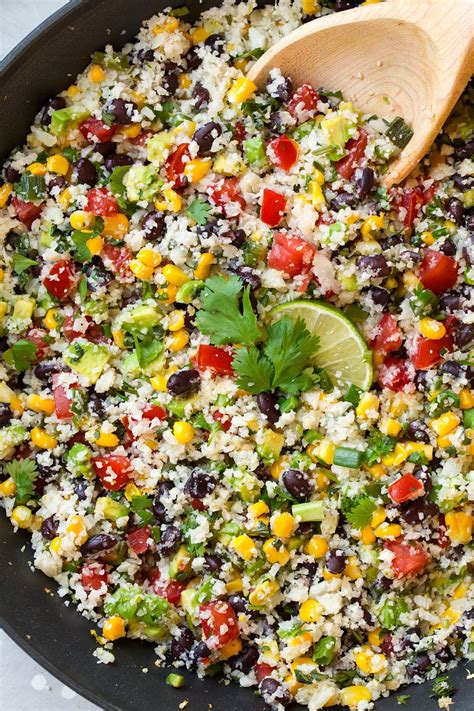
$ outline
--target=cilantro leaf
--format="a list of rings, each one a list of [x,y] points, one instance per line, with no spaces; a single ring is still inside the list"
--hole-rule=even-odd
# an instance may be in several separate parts
[[[379,429],[375,429],[370,432],[368,440],[368,447],[364,456],[366,462],[368,466],[373,466],[383,456],[388,454],[394,450],[396,442],[394,438],[383,434]]]
[[[354,528],[361,529],[370,523],[373,514],[377,507],[375,501],[365,493],[355,497],[356,498],[343,497],[341,504],[341,509],[344,514],[346,519]]]
[[[140,519],[140,523],[143,523],[145,525],[153,523],[155,519],[154,515],[152,511],[152,500],[149,496],[141,495],[139,496],[133,497],[130,503],[130,510],[137,515]]]
[[[449,684],[449,678],[446,674],[445,676],[436,677],[432,687],[432,692],[430,695],[431,698],[439,698],[450,697],[456,692],[456,688]]]
[[[20,275],[31,267],[38,265],[38,262],[30,258],[19,253],[14,253],[12,256],[12,264],[13,270],[15,274]]]
[[[8,352],[11,358],[5,358],[9,364],[13,364],[18,371],[24,371],[28,369],[36,359],[38,348],[36,344],[26,339],[21,339],[13,344],[10,350],[4,353],[4,358]]]
[[[196,315],[196,324],[201,332],[210,336],[211,341],[214,345],[233,344],[240,343],[248,345],[254,344],[262,335],[250,301],[250,288],[244,286],[241,280],[235,275],[227,277],[220,276],[212,277],[206,280],[204,289],[201,293],[201,308]]]
[[[194,199],[189,205],[186,211],[186,215],[193,219],[197,224],[201,226],[207,224],[211,207],[209,203],[198,199]]]
[[[16,487],[16,503],[28,501],[34,494],[34,483],[38,476],[37,465],[35,460],[31,459],[24,459],[22,460],[14,460],[5,465],[5,470],[15,483]]]
[[[406,705],[408,701],[411,697],[410,694],[401,694],[396,697],[397,703],[397,704],[402,705]]]
[[[158,357],[164,350],[164,343],[156,337],[153,333],[149,333],[143,340],[139,341],[137,334],[134,334],[135,350],[140,368],[145,368]]]
[[[270,390],[273,377],[273,370],[270,362],[266,356],[262,354],[256,346],[251,346],[247,348],[242,348],[237,351],[232,364],[234,369],[238,375],[237,383],[239,387],[251,393],[256,394]]]

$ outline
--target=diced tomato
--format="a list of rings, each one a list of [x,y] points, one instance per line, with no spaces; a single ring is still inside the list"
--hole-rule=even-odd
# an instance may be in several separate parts
[[[117,129],[116,125],[108,126],[99,119],[91,117],[80,124],[79,129],[85,139],[91,142],[106,142],[110,141]]]
[[[55,373],[52,378],[53,392],[53,396],[55,404],[55,410],[57,418],[61,420],[65,420],[72,419],[73,413],[71,410],[72,399],[69,394],[68,390],[77,386],[77,384],[71,384],[68,389],[58,381],[62,378],[61,373]]]
[[[395,392],[399,392],[404,389],[413,382],[414,374],[413,369],[407,359],[391,355],[385,358],[384,362],[379,368],[377,374],[377,382],[383,387]]]
[[[277,227],[282,221],[287,201],[283,195],[277,192],[267,188],[263,190],[260,218],[264,223],[271,227]]]
[[[14,208],[18,218],[29,230],[31,227],[33,222],[41,215],[43,208],[43,204],[36,204],[32,202],[22,201],[14,195],[11,200],[11,204]]]
[[[406,211],[404,218],[404,224],[407,228],[411,229],[415,220],[419,213],[421,208],[425,202],[422,188],[418,186],[404,193],[402,204],[403,207]]]
[[[64,299],[72,292],[75,287],[76,281],[76,275],[74,263],[65,259],[61,259],[52,266],[48,274],[43,280],[43,284],[52,296],[60,300]]]
[[[187,583],[177,580],[161,581],[157,580],[153,582],[153,590],[157,595],[166,599],[170,604],[177,605],[180,603],[181,594],[186,587]]]
[[[241,122],[237,122],[235,126],[235,133],[234,133],[237,144],[241,147],[246,136],[246,130],[245,125]]]
[[[128,248],[115,246],[105,242],[102,249],[101,256],[107,260],[110,264],[111,271],[112,271],[117,275],[124,278],[131,276],[129,265],[132,258],[132,254]]]
[[[434,543],[444,550],[451,545],[451,540],[447,534],[447,531],[443,514],[438,519],[436,526],[436,529],[433,536],[432,541]]]
[[[240,191],[238,178],[225,178],[225,179],[210,187],[210,199],[216,206],[221,208],[223,213],[227,217],[236,217],[246,206],[246,202]]]
[[[88,327],[85,336],[87,340],[93,343],[97,344],[101,343],[105,343],[111,340],[105,333],[103,327],[99,324],[94,323],[91,319],[91,322]]]
[[[218,649],[239,636],[239,627],[235,613],[231,605],[227,602],[219,600],[200,605],[199,612],[202,628],[203,635],[210,649]]]
[[[159,405],[155,405],[151,404],[152,405],[146,405],[142,412],[143,418],[149,420],[157,419],[162,420],[166,418],[167,413],[165,408]]]
[[[185,187],[188,183],[188,178],[184,175],[184,170],[186,163],[190,158],[189,145],[186,143],[181,143],[170,155],[165,164],[167,178],[174,189],[179,189]]]
[[[99,478],[106,489],[113,491],[117,491],[123,488],[129,481],[132,470],[131,464],[128,458],[122,455],[106,455],[92,458],[92,463],[96,474]]]
[[[425,493],[423,482],[415,478],[411,473],[408,473],[403,475],[388,487],[388,492],[391,499],[396,503],[401,503],[418,498]]]
[[[454,346],[453,337],[447,334],[442,338],[437,340],[433,340],[422,337],[416,339],[413,349],[410,354],[410,359],[413,365],[417,369],[427,369],[432,367],[443,360],[443,353],[451,352]]]
[[[203,502],[200,500],[196,499],[192,499],[191,502],[191,507],[196,510],[202,511],[205,510],[205,506]]]
[[[212,415],[214,421],[219,422],[223,431],[226,432],[230,429],[232,422],[230,416],[224,413],[217,411]]]
[[[364,129],[360,129],[358,138],[349,140],[345,147],[347,155],[341,159],[335,164],[338,173],[347,180],[350,180],[353,176],[357,167],[359,166],[365,153],[368,141],[368,134]]]
[[[197,366],[200,371],[209,370],[218,375],[234,375],[234,371],[232,367],[233,353],[227,349],[205,344],[201,344],[198,349],[196,363],[197,361]]]
[[[456,284],[458,273],[458,263],[451,257],[447,256],[440,252],[430,249],[426,249],[423,260],[420,266],[419,277],[424,287],[439,295],[451,289]]]
[[[116,215],[118,212],[118,204],[116,199],[112,193],[105,186],[100,188],[94,188],[88,191],[87,198],[87,202],[84,210],[97,216],[110,217]]]
[[[131,532],[126,535],[127,545],[137,556],[144,553],[149,549],[149,541],[151,534],[151,527],[147,525]]]
[[[315,247],[304,239],[287,234],[278,232],[273,234],[273,242],[267,257],[267,267],[282,271],[290,277],[294,277],[301,274],[307,274],[311,269],[314,257],[317,251]]]
[[[92,319],[90,317],[81,315],[77,313],[73,314],[73,315],[66,317],[61,327],[62,331],[69,342],[85,335],[90,323],[92,323]]]
[[[394,556],[391,562],[391,566],[396,578],[400,579],[406,576],[416,575],[424,569],[428,563],[430,558],[429,553],[418,543],[407,544],[404,540],[402,536],[394,541],[384,541],[384,548],[392,552]]]
[[[276,166],[288,172],[297,161],[298,159],[299,148],[297,142],[284,135],[279,137],[270,141],[267,146],[267,154],[270,161]]]
[[[319,97],[317,93],[311,85],[306,83],[304,84],[295,91],[287,107],[290,114],[295,118],[302,122],[307,120],[314,116],[317,112],[317,104],[319,100]]]
[[[34,363],[37,363],[45,358],[49,350],[48,336],[47,332],[41,329],[37,328],[31,328],[26,335],[24,339],[33,342],[37,349],[35,358]]]
[[[403,334],[401,330],[398,326],[395,318],[389,313],[387,313],[382,316],[378,326],[379,332],[370,346],[378,353],[387,354],[399,350],[403,342]]]
[[[86,563],[82,566],[81,573],[81,584],[85,591],[100,590],[104,584],[108,586],[108,573],[106,567],[101,563],[94,561],[95,562]]]
[[[271,675],[275,668],[275,667],[265,663],[258,663],[254,666],[256,678],[259,683],[265,678]]]

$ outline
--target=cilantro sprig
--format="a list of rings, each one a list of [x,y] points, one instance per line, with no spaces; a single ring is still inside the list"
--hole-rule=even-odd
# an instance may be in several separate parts
[[[364,493],[353,498],[343,497],[341,504],[341,509],[347,521],[356,529],[361,529],[368,525],[377,506],[373,498]]]
[[[21,460],[15,460],[11,461],[5,465],[5,472],[14,480],[16,487],[16,503],[24,503],[34,496],[34,484],[38,476],[38,473],[36,461],[32,459],[25,459]]]

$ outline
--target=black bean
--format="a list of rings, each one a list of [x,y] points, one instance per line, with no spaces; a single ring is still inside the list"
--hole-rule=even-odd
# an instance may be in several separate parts
[[[110,550],[117,545],[118,541],[116,537],[106,534],[97,534],[90,537],[81,547],[81,552],[85,555],[91,555]]]
[[[393,234],[379,240],[379,244],[382,250],[385,251],[395,246],[404,242],[402,234]]]
[[[156,210],[150,210],[144,217],[142,221],[142,227],[147,237],[154,240],[158,239],[162,236],[165,225],[164,215]]]
[[[439,304],[440,309],[445,312],[450,313],[460,308],[462,303],[462,295],[455,293],[448,293],[443,295],[440,299]]]
[[[351,208],[355,207],[358,203],[358,198],[356,194],[349,193],[344,191],[345,192],[338,193],[332,200],[330,204],[331,210],[338,211],[347,207]]]
[[[19,171],[14,168],[10,165],[9,165],[5,168],[4,172],[5,178],[8,183],[12,183],[13,184],[19,181],[20,179],[20,175]]]
[[[167,385],[168,392],[173,395],[176,396],[190,395],[200,389],[201,380],[199,372],[195,369],[186,369],[174,373],[168,378]]]
[[[113,99],[105,105],[105,109],[106,113],[111,114],[119,124],[130,124],[134,114],[137,110],[137,106],[133,101],[121,99]]]
[[[57,520],[54,516],[51,516],[45,519],[44,519],[41,525],[41,529],[40,529],[42,536],[48,540],[53,540],[57,536],[59,524]]]
[[[250,672],[257,662],[259,657],[259,652],[257,647],[249,645],[238,654],[229,660],[229,665],[232,671],[237,671],[247,675]]]
[[[459,363],[451,360],[447,360],[442,363],[439,367],[439,371],[440,373],[449,375],[455,378],[462,378],[466,373],[466,367]]]
[[[197,225],[197,233],[200,239],[208,239],[214,236],[214,237],[218,235],[218,227],[216,221],[212,221],[204,225]]]
[[[185,57],[186,64],[188,72],[196,69],[200,66],[202,62],[202,58],[197,53],[196,47],[192,47],[188,52]]]
[[[219,572],[222,568],[223,564],[223,560],[219,556],[215,554],[205,554],[204,558],[205,560],[205,568],[211,572]]]
[[[97,169],[89,159],[85,158],[81,158],[75,163],[73,173],[73,179],[79,184],[83,184],[93,186],[96,184],[98,177]]]
[[[386,289],[376,286],[372,286],[369,290],[370,296],[374,304],[382,306],[386,308],[390,305],[390,293]]]
[[[195,641],[195,638],[193,633],[188,627],[180,629],[178,637],[173,639],[171,643],[170,650],[173,659],[178,660],[188,651],[191,649]]]
[[[184,488],[185,493],[192,498],[200,500],[214,491],[216,484],[216,480],[208,473],[198,469],[195,469],[186,482]]]
[[[179,70],[177,65],[173,62],[167,61],[164,66],[164,76],[162,82],[163,89],[171,96],[175,94],[178,88],[179,84],[179,78],[178,74]]]
[[[214,140],[222,134],[222,128],[218,122],[211,121],[198,128],[193,135],[193,140],[198,144],[199,150],[199,154],[203,154],[208,152],[211,150]]]
[[[152,508],[156,519],[158,522],[163,523],[169,520],[169,515],[167,507],[163,503],[161,499],[168,494],[171,488],[172,488],[172,484],[168,481],[164,481],[159,484],[157,488],[157,492],[153,500]]]
[[[210,48],[212,53],[219,56],[223,53],[226,40],[223,34],[216,33],[211,35],[204,41],[204,45],[209,48]]]
[[[393,584],[393,580],[385,576],[381,576],[377,581],[377,585],[381,590],[385,591],[389,590],[392,586]]]
[[[153,49],[141,49],[137,52],[136,56],[138,61],[142,63],[146,62],[150,62],[154,60],[154,58],[155,54]]]
[[[211,654],[211,651],[205,642],[199,642],[192,650],[192,655],[196,664],[202,659],[208,658]]]
[[[427,672],[431,665],[430,657],[426,654],[418,654],[413,662],[409,663],[406,668],[407,673],[408,677],[412,678],[418,676],[423,676]]]
[[[380,278],[390,276],[391,270],[385,258],[380,254],[375,255],[358,257],[356,264],[361,271],[367,271],[371,277]]]
[[[430,441],[429,434],[422,420],[413,420],[409,425],[407,431],[410,440],[414,440],[419,442],[423,442],[428,444]]]
[[[80,501],[86,500],[87,496],[87,491],[89,486],[89,482],[84,478],[80,478],[75,481],[74,488],[75,493]]]
[[[470,234],[463,245],[462,252],[463,257],[470,266],[474,265],[474,234]],[[473,231],[474,229],[474,223],[473,225]]]
[[[257,397],[257,404],[260,411],[268,420],[272,424],[276,423],[280,417],[280,411],[278,405],[278,400],[277,396],[269,392],[262,392]]]
[[[288,77],[282,77],[280,81],[275,85],[275,81],[271,79],[269,81],[267,84],[267,90],[270,96],[279,100],[284,103],[287,103],[291,98],[293,94],[293,85],[291,79]]]
[[[373,169],[367,167],[362,169],[361,174],[357,181],[357,184],[359,196],[362,199],[366,198],[372,191],[374,187],[375,181],[375,173]]]
[[[456,146],[455,150],[453,154],[453,158],[457,161],[462,161],[473,156],[474,154],[474,139],[461,146]]]
[[[291,695],[288,689],[275,679],[271,677],[265,677],[260,683],[258,689],[265,703],[276,709],[279,705],[286,706],[291,703]]]
[[[197,83],[193,89],[192,96],[195,100],[194,106],[196,110],[199,110],[207,107],[210,99],[210,94],[208,90],[201,83]]]
[[[67,371],[70,369],[61,362],[51,361],[43,361],[36,365],[34,369],[34,373],[35,377],[44,382],[49,382],[52,378],[53,375],[62,372]]]
[[[278,111],[273,111],[270,115],[268,120],[267,127],[272,133],[281,134],[285,130],[285,126],[282,113]]]
[[[455,255],[457,250],[456,251],[456,246],[452,239],[448,238],[440,245],[439,250],[444,254],[451,257]]]
[[[228,601],[231,606],[236,614],[242,613],[246,612],[248,608],[247,601],[245,597],[241,595],[232,595],[228,597]]]
[[[335,0],[334,7],[335,11],[338,12],[343,11],[354,8],[361,4],[362,0]]]
[[[458,173],[453,176],[453,181],[456,188],[461,191],[468,191],[474,187],[474,177],[469,175],[462,176]]]
[[[55,195],[59,195],[66,187],[66,180],[63,176],[55,175],[48,180],[46,188],[49,196]]]
[[[400,259],[404,262],[406,266],[412,266],[422,261],[423,257],[420,253],[410,250],[405,250],[400,253]]]
[[[455,197],[451,197],[446,206],[446,210],[449,216],[457,225],[461,225],[463,221],[464,210],[464,206],[462,201]]]
[[[470,237],[474,236],[474,214],[469,214],[466,218],[465,225],[470,235]],[[471,256],[471,261],[469,261],[470,265],[474,263],[474,261]],[[472,251],[471,254],[472,256]]]
[[[230,234],[230,240],[233,246],[240,248],[244,243],[246,239],[246,232],[242,229],[234,229],[236,230],[231,230],[227,233],[224,234]]]
[[[344,570],[346,566],[347,562],[347,557],[342,551],[338,550],[334,550],[328,552],[326,556],[326,567],[329,572],[333,574],[341,574]]]
[[[460,324],[457,328],[455,332],[454,339],[456,344],[459,348],[464,349],[470,346],[474,341],[474,324],[469,324]]]
[[[435,503],[430,502],[426,496],[423,496],[413,501],[404,503],[399,506],[399,515],[404,521],[410,525],[414,525],[422,523],[428,519],[434,517],[439,513],[439,510]]]
[[[125,154],[113,153],[106,157],[104,163],[106,170],[111,173],[115,168],[125,166],[132,165],[134,162],[133,158]]]
[[[104,142],[100,143],[94,143],[94,151],[100,154],[105,157],[115,152],[117,147],[117,144],[113,142]]]
[[[157,549],[158,553],[163,556],[170,556],[177,550],[181,542],[182,538],[180,530],[175,526],[171,525],[166,528],[162,534],[160,543],[158,544]]]
[[[54,111],[62,109],[66,107],[66,100],[62,97],[55,97],[50,99],[49,99],[42,111],[41,115],[40,120],[41,125],[45,126],[49,126],[51,123],[51,116]]]
[[[308,500],[313,492],[314,487],[311,481],[307,475],[299,470],[295,469],[290,469],[283,472],[282,477],[282,481],[285,488],[291,496],[300,501]]]
[[[105,414],[105,408],[103,400],[104,400],[105,394],[100,394],[94,391],[92,391],[89,396],[88,409],[91,414],[96,417],[103,418]]]
[[[253,472],[257,478],[264,480],[270,479],[271,477],[271,473],[269,468],[262,463],[264,462],[260,462],[257,467]]]
[[[106,270],[100,257],[95,255],[90,262],[83,267],[83,272],[86,278],[87,284],[91,291],[95,291],[106,286],[112,279],[110,273]]]
[[[261,278],[252,268],[241,264],[236,260],[229,260],[227,268],[231,273],[236,274],[243,283],[251,287],[251,289],[258,289],[261,285]]]
[[[9,405],[5,403],[0,403],[0,427],[3,427],[9,424],[9,423],[13,417],[13,413]]]

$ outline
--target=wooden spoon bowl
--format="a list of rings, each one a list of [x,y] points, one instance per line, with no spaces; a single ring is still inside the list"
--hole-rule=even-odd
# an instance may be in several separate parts
[[[400,182],[407,176],[429,149],[466,85],[474,69],[474,0],[391,0],[384,3],[369,5],[319,18],[300,27],[267,51],[251,68],[248,76],[260,87],[264,86],[272,68],[278,67],[284,75],[291,77],[296,87],[308,81],[316,88],[339,90],[363,112],[387,118],[401,117],[413,128],[414,136],[389,168],[383,180],[387,187]]]

